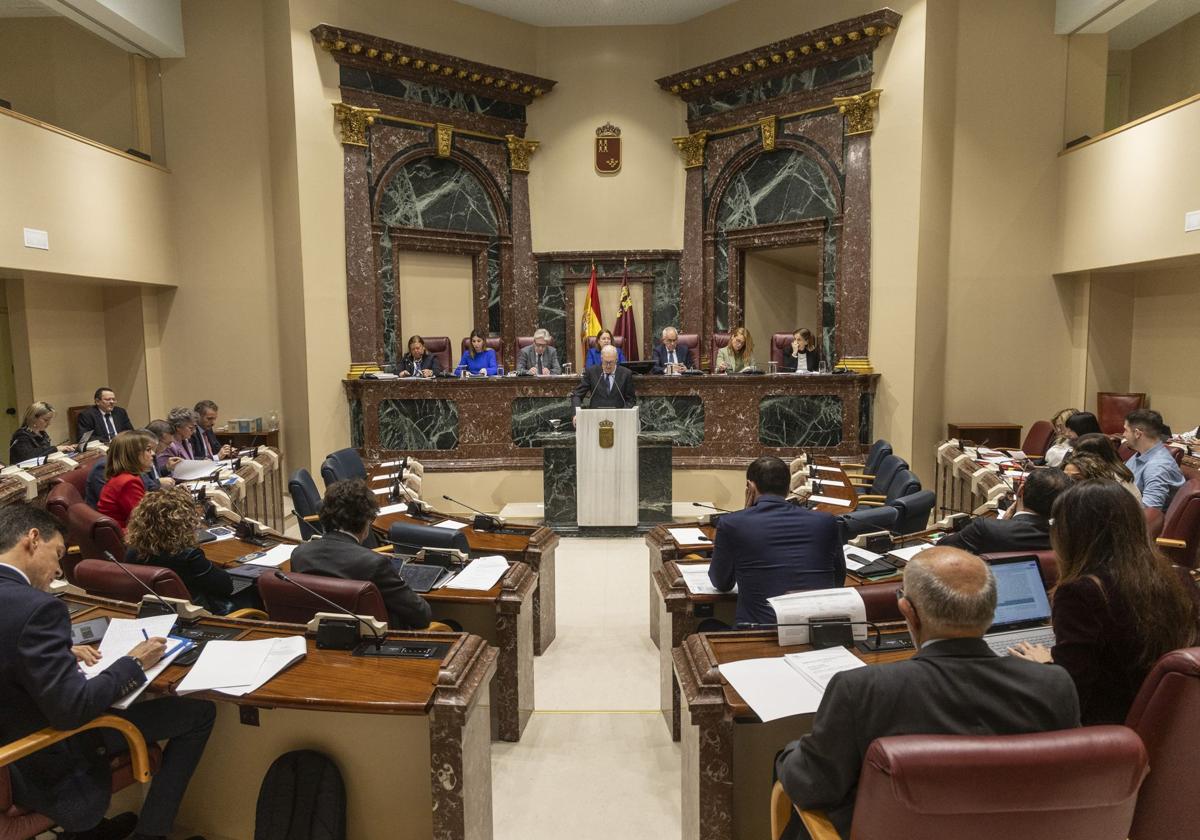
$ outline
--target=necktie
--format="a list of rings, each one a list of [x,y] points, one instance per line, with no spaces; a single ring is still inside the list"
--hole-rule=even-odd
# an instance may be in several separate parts
[[[211,460],[214,456],[210,441],[207,434],[202,429],[200,433],[203,441],[206,456]]]
[[[610,394],[613,387],[613,374],[604,374],[607,381],[607,389]]]
[[[536,372],[540,373],[543,367],[542,355],[538,354],[536,358]]]
[[[104,414],[105,426],[109,438],[115,437],[116,433],[115,427],[112,418],[112,414]]]
[[[676,356],[675,351],[669,351],[669,364],[676,365]]]

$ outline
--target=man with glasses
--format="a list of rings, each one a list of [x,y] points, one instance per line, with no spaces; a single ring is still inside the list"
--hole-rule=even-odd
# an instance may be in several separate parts
[[[572,393],[572,404],[576,410],[582,406],[582,401],[590,396],[589,408],[629,408],[635,406],[637,401],[632,374],[628,369],[618,365],[617,348],[611,344],[604,347],[601,352],[601,364],[586,368],[579,384]],[[575,423],[574,416],[571,423]]]
[[[76,439],[81,438],[85,432],[92,432],[92,439],[107,443],[119,433],[123,431],[130,431],[134,428],[125,409],[117,405],[116,393],[108,386],[102,386],[94,392],[94,405],[81,413],[77,419]]]
[[[652,373],[669,375],[678,374],[694,367],[689,348],[678,344],[678,330],[674,327],[665,327],[662,332],[660,344],[654,348]]]
[[[518,358],[517,372],[521,374],[546,375],[561,375],[561,368],[558,358],[556,348],[549,345],[550,335],[547,329],[540,328],[535,331],[532,344],[521,349]]]

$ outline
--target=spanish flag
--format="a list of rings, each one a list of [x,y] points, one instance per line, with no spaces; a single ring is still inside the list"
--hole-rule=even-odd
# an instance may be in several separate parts
[[[596,269],[593,262],[588,290],[584,303],[581,321],[580,334],[582,348],[581,359],[585,359],[588,347],[588,338],[597,335],[603,328],[600,312],[600,303],[598,291]]]

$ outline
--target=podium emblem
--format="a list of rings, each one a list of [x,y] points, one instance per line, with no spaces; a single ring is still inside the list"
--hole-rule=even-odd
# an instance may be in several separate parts
[[[612,448],[614,445],[615,434],[614,429],[614,423],[610,420],[601,420],[598,425],[598,443],[600,448],[605,449]]]

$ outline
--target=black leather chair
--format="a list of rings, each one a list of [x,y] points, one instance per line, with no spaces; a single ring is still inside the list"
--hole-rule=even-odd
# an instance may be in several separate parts
[[[883,506],[874,508],[865,508],[837,517],[841,530],[843,543],[861,534],[882,531],[893,531],[899,516],[899,509],[889,506]]]
[[[875,472],[858,476],[851,474],[847,474],[850,481],[858,492],[868,497],[881,497],[887,494],[897,473],[903,470],[908,470],[909,466],[905,460],[893,454],[888,454],[881,458]]]
[[[841,465],[847,472],[852,472],[856,469],[866,476],[874,477],[879,468],[882,461],[885,457],[894,454],[892,445],[884,439],[878,439],[871,446],[863,462],[859,463],[846,463]]]
[[[469,554],[469,546],[465,535],[462,530],[454,530],[424,525],[400,522],[392,525],[388,531],[388,540],[397,552],[403,554],[414,554],[424,548],[445,549],[455,549]]]
[[[367,473],[366,466],[356,450],[352,448],[346,448],[327,455],[321,466],[321,475],[327,491],[330,485],[338,480],[357,479],[367,479]]]
[[[321,507],[321,496],[311,474],[304,468],[295,471],[289,480],[288,486],[302,539],[307,540],[324,532],[317,518]]]
[[[898,498],[890,505],[899,512],[894,530],[897,534],[910,534],[923,530],[928,526],[929,518],[936,500],[934,492],[927,490],[922,490]]]

